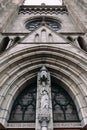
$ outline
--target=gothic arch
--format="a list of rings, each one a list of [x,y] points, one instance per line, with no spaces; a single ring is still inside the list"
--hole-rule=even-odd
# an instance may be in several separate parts
[[[31,82],[30,80],[26,83],[23,84],[25,85],[20,86],[20,89],[18,95],[14,96],[15,97],[12,104],[10,113],[10,117],[8,121],[10,123],[18,123],[16,122],[20,123],[23,122],[21,123],[26,122],[24,123],[31,122],[29,123],[35,122],[35,112],[36,112],[34,109],[34,111],[30,108],[30,110],[32,110],[33,117],[32,115],[30,119],[25,117],[28,117],[30,115],[31,115],[30,111],[28,114],[28,116],[25,114],[27,113],[23,114],[23,109],[21,115],[20,113],[19,115],[20,111],[21,113],[21,109],[23,107],[25,108],[25,106],[24,105],[26,104],[22,104],[22,102],[20,102],[22,98],[22,100],[23,102],[23,98],[22,97],[26,96],[25,97],[29,102],[29,97],[26,98],[27,95],[28,97],[29,92],[29,88],[30,86],[30,91],[32,95],[35,96],[36,91],[36,87],[37,83],[36,84],[37,77],[33,77],[35,78],[31,79]],[[51,76],[51,82],[52,80],[51,84],[51,88],[53,91],[51,92],[54,92],[54,85],[55,87],[54,83],[56,83],[57,87],[59,88],[58,86],[60,86],[60,91],[61,90],[63,90],[58,93],[59,94],[60,92],[60,95],[62,91],[63,93],[62,93],[66,99],[68,97],[67,101],[69,102],[67,103],[71,102],[72,104],[67,104],[67,107],[70,105],[75,109],[74,112],[76,113],[72,113],[75,115],[73,117],[75,118],[70,118],[72,122],[76,122],[75,121],[79,122],[79,118],[78,117],[76,108],[69,94],[65,91],[65,86],[66,86],[67,89],[67,86],[65,85],[64,84],[64,83],[55,79],[55,78]],[[32,102],[33,101],[30,105],[31,108],[31,106],[35,105],[35,100],[37,98],[33,98]],[[62,121],[68,122],[70,121],[62,118]],[[30,106],[28,104],[26,107],[26,108],[28,107]],[[53,103],[55,99],[53,99],[52,101]],[[64,93],[67,93],[65,97],[65,94]],[[19,114],[18,116],[17,117],[17,113]],[[72,108],[69,110],[73,110]],[[34,95],[33,94],[32,92],[34,92]],[[16,91],[15,95],[17,93]],[[68,100],[69,98],[71,100]],[[25,100],[24,103],[26,103]],[[21,108],[18,108],[20,106]],[[24,110],[27,111],[27,110],[28,109]],[[26,87],[21,87],[24,86]],[[33,105],[31,104],[34,103]],[[55,119],[54,122],[55,124]],[[59,89],[57,90],[59,91]],[[15,99],[16,97],[16,101]],[[34,107],[35,110],[35,106]],[[15,119],[16,117],[16,121]],[[26,90],[28,91],[25,91]],[[63,91],[64,89],[64,92]],[[31,97],[32,99],[32,96]],[[62,107],[62,104],[61,105]],[[53,110],[54,112],[54,109]],[[18,111],[19,109],[19,112]]]
[[[87,123],[86,121],[85,123],[86,117],[86,115],[85,110],[87,109],[85,105],[86,103],[87,105],[86,99],[83,99],[84,96],[87,95],[86,91],[86,81],[84,64],[86,64],[86,63],[82,57],[81,59],[79,55],[77,55],[75,56],[74,54],[65,50],[61,49],[61,50],[57,48],[49,46],[49,48],[46,46],[41,46],[39,49],[37,45],[37,47],[33,47],[25,49],[22,50],[14,53],[12,50],[12,52],[13,54],[9,54],[9,57],[5,57],[7,55],[7,53],[0,58],[3,59],[3,56],[6,58],[3,60],[5,61],[1,60],[1,68],[2,77],[0,82],[2,87],[0,92],[5,96],[2,97],[1,95],[1,102],[0,102],[2,107],[0,117],[1,115],[1,123],[3,119],[3,123],[2,125],[6,127],[6,120],[8,120],[11,108],[14,100],[26,83],[30,82],[32,79],[36,77],[38,71],[44,63],[45,65],[51,73],[51,76],[55,78],[60,84],[63,84],[64,90],[65,88],[75,102],[80,119],[83,126],[85,126]],[[84,90],[82,89],[84,86]],[[11,50],[9,50],[10,52],[11,53]],[[8,100],[9,102],[6,101]],[[9,64],[8,62],[9,60]],[[4,63],[4,67],[3,65]],[[77,69],[78,67],[78,71]]]

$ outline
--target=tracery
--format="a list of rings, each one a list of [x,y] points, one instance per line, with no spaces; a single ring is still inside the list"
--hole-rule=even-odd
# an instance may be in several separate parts
[[[53,121],[56,122],[79,122],[79,118],[77,112],[76,107],[73,101],[67,92],[60,86],[56,84],[55,83],[52,87],[52,100],[53,114]]]
[[[34,84],[31,84],[31,86],[27,86],[16,99],[13,105],[12,110],[10,116],[9,122],[35,122],[36,108],[36,88]]]

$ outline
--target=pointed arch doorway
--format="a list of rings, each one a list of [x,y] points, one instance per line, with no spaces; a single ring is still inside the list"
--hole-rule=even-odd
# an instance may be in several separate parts
[[[37,112],[41,106],[37,106],[37,102],[40,102],[40,96],[38,99],[37,94],[39,97],[40,93],[38,93],[39,90],[37,88],[38,84],[41,89],[41,83],[40,79],[37,78],[39,77],[35,77],[35,79],[29,84],[24,87],[24,89],[20,91],[20,92],[16,98],[13,104],[10,114],[9,120],[8,123],[10,127],[12,125],[17,127],[17,128],[12,127],[14,128],[9,127],[8,130],[10,129],[22,129],[26,130],[26,129],[30,130],[34,130],[36,127],[37,119],[37,115],[39,115],[39,112]],[[53,124],[53,129],[58,130],[61,128],[62,130],[67,128],[71,130],[71,125],[70,127],[68,126],[72,124],[72,126],[79,123],[80,122],[77,111],[76,107],[72,98],[69,94],[65,89],[66,89],[65,85],[60,81],[59,81],[52,76],[50,76],[51,80],[49,84],[49,88],[46,90],[44,91],[47,91],[48,95],[50,94],[49,98],[52,106],[52,114],[51,112]],[[39,79],[40,83],[40,84],[37,83]],[[43,72],[43,73],[45,76],[47,75]],[[20,127],[18,128],[17,126],[21,126],[21,128]],[[48,113],[50,110],[49,108]],[[23,127],[22,126],[25,126],[25,128]],[[41,72],[42,71],[38,72],[41,73]],[[49,73],[49,71],[46,72]],[[49,81],[48,79],[47,83]],[[51,108],[51,106],[48,107]],[[77,128],[78,130],[80,129],[78,128]],[[49,91],[47,90],[50,89]],[[42,122],[37,122],[40,123]],[[40,105],[40,103],[38,104]],[[43,80],[44,82],[44,79]],[[50,122],[50,119],[49,120]]]

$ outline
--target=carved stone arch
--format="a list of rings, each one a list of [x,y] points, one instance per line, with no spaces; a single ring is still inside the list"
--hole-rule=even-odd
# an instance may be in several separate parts
[[[7,115],[8,118],[10,115],[11,109],[16,98],[21,92],[24,88],[25,86],[26,85],[32,83],[32,81],[34,81],[36,76],[34,75],[30,77],[31,76],[28,76],[24,77],[26,76],[22,76],[22,78],[25,77],[24,81],[22,81],[23,79],[17,82],[19,83],[17,83],[18,85],[13,84],[13,88],[11,89],[9,89],[9,94],[8,93],[6,98],[9,100],[8,104],[7,108],[8,106],[7,110],[8,108],[9,112]],[[52,76],[56,82],[62,86],[63,86],[64,89],[70,94],[74,101],[75,99],[75,95],[73,91],[71,90],[70,89],[69,85],[71,84],[67,84],[67,81],[66,80],[64,84],[64,81],[59,78],[57,74],[57,79],[54,75],[53,73]],[[78,105],[77,110],[79,107],[79,103],[81,102],[78,102],[78,104],[75,102],[76,106]],[[52,68],[47,67],[50,71],[52,74],[53,72],[52,73],[51,70]],[[37,70],[39,70],[38,67]],[[12,95],[9,95],[11,94],[12,92]],[[20,83],[21,81],[21,85]],[[15,88],[15,92],[14,90]]]
[[[17,80],[15,85],[14,83],[12,86],[13,87],[9,89],[9,93],[8,93],[6,98],[9,100],[8,105],[6,109],[10,111],[9,112],[7,115],[7,118],[8,120],[11,112],[11,109],[16,98],[22,91],[25,87],[26,86],[30,84],[36,80],[36,74],[32,75],[31,76],[29,75],[30,76],[26,75],[26,78],[24,75],[23,75],[18,82]],[[53,74],[54,69],[53,71],[52,69],[52,73],[51,71],[52,67],[51,69],[48,64],[46,65],[48,69],[49,69],[52,75],[52,79],[57,82],[57,84],[61,85],[71,96],[74,101],[75,99],[75,95],[74,91],[70,90],[70,89],[69,85],[71,84],[67,84],[67,81],[63,82],[65,81],[61,80],[59,76],[57,74],[55,78],[55,74]],[[76,108],[79,108],[79,103],[81,102],[78,102],[78,104],[75,102],[76,106],[78,105],[78,107]],[[40,68],[41,67],[37,68],[35,73],[38,72],[38,71]],[[71,88],[73,86],[72,84]],[[9,94],[13,93],[12,94],[12,95]],[[23,78],[25,77],[25,79]],[[21,85],[20,83],[21,81]]]
[[[67,87],[64,86],[69,93],[71,94],[72,98],[75,102],[81,121],[82,125],[85,126],[87,122],[84,122],[85,119],[86,121],[85,109],[87,109],[86,107],[84,107],[87,103],[86,104],[86,99],[83,99],[84,95],[86,95],[85,87],[86,87],[85,77],[85,73],[82,73],[83,76],[79,75],[82,74],[80,73],[85,71],[84,64],[85,61],[77,55],[75,56],[76,55],[72,53],[63,49],[60,50],[60,48],[58,49],[52,46],[46,47],[48,46],[42,46],[38,48],[38,45],[37,47],[33,47],[21,50],[17,52],[15,49],[13,53],[13,51],[9,51],[9,57],[5,56],[8,54],[3,55],[6,57],[5,60],[5,62],[6,64],[0,68],[3,74],[5,70],[6,75],[3,75],[2,73],[1,83],[2,88],[0,92],[1,94],[2,92],[5,97],[5,100],[3,96],[1,102],[0,102],[3,109],[3,110],[0,111],[3,114],[0,114],[0,123],[2,118],[3,118],[3,125],[6,126],[6,120],[8,119],[10,112],[10,108],[12,105],[12,103],[14,100],[16,92],[19,93],[19,91],[21,87],[25,82],[29,81],[35,77],[38,71],[41,67],[44,64],[51,73],[52,77],[56,78],[56,79],[61,81],[61,82],[65,83]],[[4,61],[2,60],[1,61],[0,65],[2,65]],[[45,51],[44,52],[43,54],[41,50]],[[82,88],[84,87],[84,89],[82,92]],[[4,77],[4,83],[3,80],[2,80]],[[77,58],[76,59],[76,60],[73,59]],[[77,63],[81,62],[80,63],[80,64]],[[12,52],[13,54],[10,53]],[[9,65],[8,63],[9,60]],[[6,101],[8,100],[9,102]],[[3,56],[2,57],[3,60]],[[9,67],[10,65],[10,69]],[[77,65],[77,69],[76,67]],[[78,68],[78,72],[77,70]],[[82,101],[82,105],[81,103]]]

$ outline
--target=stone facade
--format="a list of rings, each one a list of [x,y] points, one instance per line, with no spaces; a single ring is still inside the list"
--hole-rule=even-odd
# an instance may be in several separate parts
[[[87,4],[86,0],[63,0],[63,6],[27,6],[23,5],[23,0],[0,0],[0,129],[7,129],[7,130],[15,128],[34,129],[40,130],[40,127],[37,122],[35,123],[10,123],[8,122],[10,115],[12,107],[16,98],[25,87],[27,85],[31,82],[33,82],[39,71],[43,65],[47,68],[51,76],[54,80],[56,82],[66,90],[71,97],[75,104],[77,109],[78,115],[80,119],[80,122],[67,122],[53,123],[51,114],[51,123],[49,123],[49,129],[67,129],[65,128],[74,129],[86,129],[87,125],[87,14]],[[56,31],[49,27],[46,23],[42,22],[42,24],[33,31],[28,30],[25,26],[27,21],[31,21],[39,18],[48,18],[53,19],[57,21],[61,24],[61,29]],[[50,105],[50,112],[52,115],[52,108]],[[38,105],[37,107],[37,115],[38,113]],[[52,90],[49,90],[49,94],[50,92]],[[51,96],[50,101],[51,103]]]

